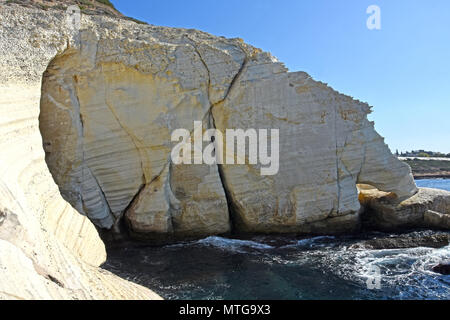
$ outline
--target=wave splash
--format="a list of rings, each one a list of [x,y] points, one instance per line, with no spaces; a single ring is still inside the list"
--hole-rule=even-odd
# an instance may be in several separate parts
[[[324,236],[302,239],[268,236],[259,236],[243,240],[212,236],[199,240],[153,248],[129,248],[125,251],[109,252],[108,270],[127,270],[122,276],[154,289],[165,298],[174,299],[379,299],[450,299],[450,277],[434,273],[431,268],[437,264],[450,260],[450,245],[439,249],[421,247],[402,249],[369,249],[361,247],[368,235],[363,239],[348,237],[338,237]],[[375,289],[367,287],[367,282],[373,275],[374,268],[379,269],[380,289]],[[373,237],[390,237],[390,234],[377,234]]]

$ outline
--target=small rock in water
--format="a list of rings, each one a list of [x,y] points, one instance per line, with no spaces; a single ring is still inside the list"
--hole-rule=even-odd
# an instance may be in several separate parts
[[[411,248],[418,247],[441,248],[449,245],[449,234],[445,232],[436,232],[427,231],[423,232],[415,232],[404,234],[369,239],[351,246],[352,249],[362,249],[360,248],[377,250],[384,249],[392,249]]]
[[[432,268],[433,272],[439,273],[445,275],[450,275],[450,264],[438,264]]]

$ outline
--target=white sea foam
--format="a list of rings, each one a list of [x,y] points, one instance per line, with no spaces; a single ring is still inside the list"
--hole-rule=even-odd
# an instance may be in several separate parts
[[[318,236],[316,237],[299,240],[297,242],[294,246],[312,247],[315,245],[317,241],[326,240],[333,240],[336,238],[333,236]],[[290,246],[292,245],[287,245]],[[324,243],[323,245],[325,245]]]
[[[207,298],[240,297],[252,297],[259,294],[263,297],[273,297],[273,287],[260,279],[272,281],[274,286],[279,289],[279,297],[297,298],[302,297],[323,298],[406,299],[450,299],[450,276],[442,275],[433,272],[432,267],[440,263],[450,260],[450,246],[438,249],[420,247],[403,249],[355,249],[354,243],[359,240],[334,237],[317,237],[299,240],[285,238],[257,237],[250,240],[231,239],[214,236],[200,240],[186,242],[160,248],[148,248],[149,252],[143,255],[142,249],[128,250],[124,254],[126,258],[114,266],[113,270],[129,270],[122,276],[162,289],[167,298],[185,298],[198,297]],[[368,280],[374,276],[374,269],[379,273],[380,288],[368,288]],[[248,288],[240,288],[242,278],[248,283]],[[227,259],[230,252],[238,256],[238,259]],[[142,274],[142,266],[141,262],[150,272]],[[131,272],[137,263],[140,267]],[[280,242],[288,244],[280,247]],[[184,262],[173,264],[175,260]],[[242,263],[246,268],[239,268]]]
[[[269,245],[249,240],[243,240],[226,238],[215,236],[211,236],[204,239],[198,241],[195,243],[199,244],[211,246],[219,248],[226,250],[242,252],[242,250],[247,248],[258,249],[262,250],[273,249],[274,247]]]
[[[296,241],[293,243],[285,245],[278,247],[252,240],[247,240],[233,239],[216,236],[211,236],[204,239],[199,240],[194,243],[198,244],[212,246],[232,251],[242,251],[242,249],[253,249],[268,250],[272,249],[281,248],[280,249],[301,247],[310,248],[314,247],[315,245],[320,246],[325,246],[328,244],[316,243],[325,240],[332,240],[336,238],[332,236],[319,236],[311,238],[303,239]]]
[[[369,250],[359,251],[355,257],[354,274],[360,281],[364,281],[372,274],[373,266],[380,269],[381,287],[387,287],[397,292],[391,298],[403,299],[420,298],[427,297],[431,288],[435,289],[436,298],[450,298],[450,280],[448,276],[439,275],[432,271],[432,267],[440,263],[450,259],[450,246],[438,249],[428,248],[423,247],[404,249],[374,250]],[[404,288],[401,290],[395,290],[395,288]]]

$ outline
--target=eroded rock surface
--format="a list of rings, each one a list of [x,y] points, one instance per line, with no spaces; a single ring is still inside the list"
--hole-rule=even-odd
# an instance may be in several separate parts
[[[355,225],[360,207],[356,183],[368,183],[381,189],[394,192],[400,197],[409,197],[417,191],[411,175],[410,168],[399,161],[392,155],[380,136],[375,131],[372,123],[366,119],[371,107],[344,95],[340,94],[324,84],[316,81],[303,72],[288,73],[277,63],[263,63],[252,57],[247,63],[227,99],[213,109],[216,126],[223,131],[227,128],[276,128],[280,130],[280,166],[278,174],[271,176],[261,176],[256,165],[223,165],[228,190],[241,228],[248,231],[271,232],[299,231],[304,232],[328,232],[341,231],[342,222],[354,221],[346,226],[351,230]]]
[[[0,1],[0,105],[0,215],[0,299],[159,299],[158,295],[148,289],[122,279],[98,267],[106,260],[105,247],[92,223],[62,198],[45,162],[38,120],[40,104],[42,76],[52,58],[65,51],[71,42],[71,35],[65,24],[65,16],[63,11],[26,8],[13,4],[5,5],[5,1]],[[90,23],[102,23],[98,20]]]
[[[425,190],[406,200],[417,192],[409,167],[396,159],[368,120],[369,106],[337,92],[302,72],[291,73],[274,57],[237,39],[217,37],[199,31],[142,25],[113,17],[81,15],[81,30],[68,26],[65,12],[54,8],[44,10],[23,7],[0,0],[0,106],[0,143],[2,150],[0,157],[0,298],[73,298],[159,298],[154,292],[116,277],[98,267],[105,259],[105,249],[91,221],[101,228],[117,230],[123,219],[135,236],[154,238],[198,237],[235,231],[270,232],[334,233],[355,230],[360,222],[357,183],[369,184],[391,194],[392,200],[362,195],[363,204],[380,218],[380,226],[428,226],[448,228],[448,193]],[[192,130],[194,121],[202,121],[205,129],[279,129],[280,145],[280,166],[277,175],[261,176],[261,165],[207,165],[203,164],[175,165],[170,158],[172,130],[179,128]]]
[[[126,213],[132,229],[139,233],[187,233],[200,234],[223,233],[230,230],[227,203],[217,166],[198,165],[172,166],[170,159],[172,131],[178,128],[193,129],[193,121],[208,118],[211,106],[214,101],[223,99],[245,56],[239,48],[240,41],[217,38],[197,32],[183,30],[149,27],[148,30],[132,29],[135,33],[145,31],[140,40],[120,34],[107,37],[100,30],[96,33],[91,30],[81,32],[79,50],[70,49],[54,59],[47,69],[43,81],[40,122],[49,167],[64,197],[79,211],[85,214],[100,227],[110,229]],[[210,40],[197,48],[194,41],[196,36]],[[205,61],[214,58],[210,70],[218,70],[212,75]],[[205,59],[199,53],[204,51]]]
[[[404,198],[417,192],[409,167],[395,158],[367,118],[371,108],[366,104],[339,93],[302,72],[291,73],[274,57],[237,39],[227,39],[192,30],[167,28],[104,20],[104,28],[99,28],[88,19],[83,19],[82,28],[71,46],[60,53],[50,63],[43,78],[40,122],[47,162],[64,198],[101,228],[112,229],[124,218],[130,230],[137,235],[178,237],[220,234],[229,231],[331,233],[350,231],[358,228],[360,207],[356,183],[366,183]],[[261,164],[228,165],[174,165],[170,157],[172,132],[180,127],[193,131],[194,121],[203,121],[205,129],[214,127],[225,133],[226,129],[278,129],[280,142],[279,172],[274,175],[261,176]]]
[[[375,189],[365,189],[361,190],[360,197],[361,203],[365,210],[365,222],[367,226],[381,230],[392,231],[407,228],[430,228],[446,230],[450,229],[450,191],[425,188],[419,188],[419,192],[413,196],[403,201],[391,193],[381,192]]]
[[[390,249],[413,248],[419,247],[440,248],[448,246],[450,238],[450,233],[446,232],[439,232],[428,230],[426,231],[418,231],[402,234],[394,234],[384,235],[386,234],[377,235],[370,239],[357,242],[357,243],[349,247],[352,249],[362,249],[377,250]]]

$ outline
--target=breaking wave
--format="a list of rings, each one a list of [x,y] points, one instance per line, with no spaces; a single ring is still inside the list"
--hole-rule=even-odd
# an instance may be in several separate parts
[[[450,277],[434,273],[431,268],[437,264],[450,259],[450,246],[438,249],[428,248],[393,249],[373,250],[353,246],[362,243],[360,239],[341,237],[317,237],[305,239],[288,239],[280,237],[256,237],[244,240],[213,236],[201,240],[160,247],[130,248],[108,252],[109,259],[105,267],[114,272],[120,271],[121,276],[151,288],[167,299],[450,299]],[[369,288],[368,283],[376,275],[379,280],[379,288]]]
[[[273,246],[258,242],[249,240],[245,240],[233,239],[216,236],[211,236],[204,239],[197,241],[196,244],[217,247],[225,250],[238,251],[242,251],[242,249],[246,249],[250,248],[262,250],[273,249]]]

